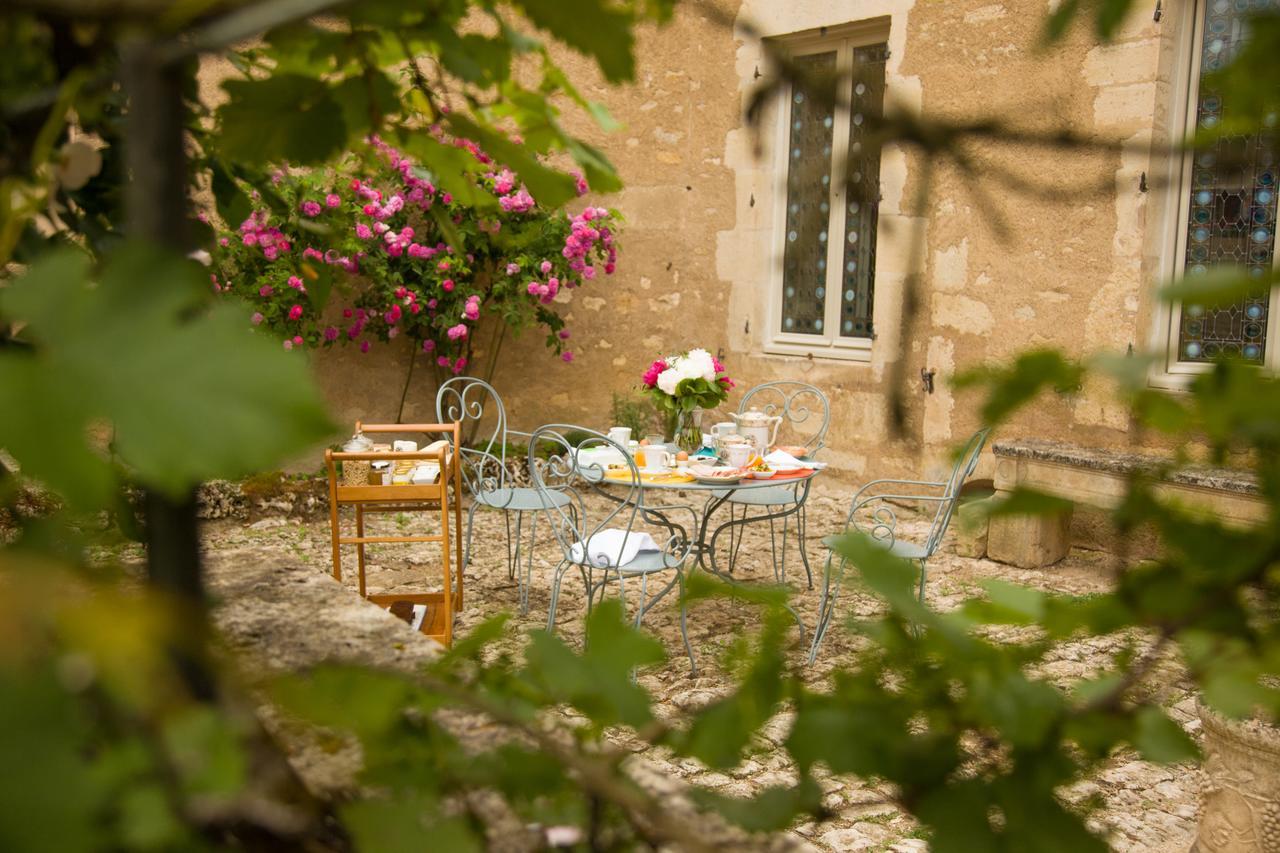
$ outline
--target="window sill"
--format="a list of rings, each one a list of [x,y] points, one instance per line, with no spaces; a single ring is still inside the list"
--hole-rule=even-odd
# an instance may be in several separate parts
[[[765,343],[760,351],[767,356],[782,356],[825,361],[868,364],[871,360],[873,339],[851,338],[837,344],[827,340],[820,340],[810,343],[804,342],[771,340]]]

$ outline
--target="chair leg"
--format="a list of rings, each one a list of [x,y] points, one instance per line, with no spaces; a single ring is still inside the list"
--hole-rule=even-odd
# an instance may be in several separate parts
[[[743,523],[730,528],[732,533],[737,529],[737,538],[732,544],[729,563],[729,574],[733,574],[738,554],[745,538],[746,526],[746,521],[748,514],[748,509],[744,504],[742,519]],[[732,522],[735,518],[734,505],[730,502],[730,518]]]
[[[503,514],[506,531],[506,537],[505,542],[507,555],[508,579],[513,581],[514,577],[514,563],[512,553],[512,547],[513,545],[511,531],[510,512],[504,510]]]
[[[785,562],[779,564],[775,519],[770,516],[770,546],[771,562],[774,570],[775,582],[782,584],[785,580]],[[783,560],[785,561],[786,526],[784,521],[783,542]],[[766,514],[772,515],[773,506],[765,506]]]
[[[527,615],[529,607],[529,598],[532,576],[532,568],[534,553],[536,546],[536,538],[538,514],[536,511],[533,515],[530,527],[530,538],[529,549],[526,561],[524,580],[520,588],[520,612],[522,616]]]
[[[797,547],[806,573],[807,585],[808,590],[813,590],[813,578],[806,550],[807,524],[807,513],[805,505],[801,504],[797,516]]]
[[[467,527],[464,542],[464,552],[462,564],[462,570],[464,573],[469,566],[471,553],[472,542],[473,524],[475,515],[479,507],[479,503],[473,500],[467,516]]]
[[[685,601],[685,576],[683,570],[679,569],[680,622],[680,629],[683,641],[691,666],[691,677],[697,677],[697,666],[693,650],[687,634],[687,605]]]
[[[547,626],[547,632],[554,633],[557,606],[562,580],[566,572],[573,564],[566,561],[562,561],[555,571],[551,590]]]
[[[833,554],[829,551],[824,567],[822,596],[817,621],[815,625],[813,637],[807,663],[811,666],[816,659],[817,651],[829,627],[834,614],[843,572],[844,558],[841,558],[840,567],[835,573],[835,588],[832,587],[833,577]]]
[[[918,599],[922,605],[925,601],[925,590],[927,575],[927,563],[926,559],[920,559],[920,578],[919,582]]]

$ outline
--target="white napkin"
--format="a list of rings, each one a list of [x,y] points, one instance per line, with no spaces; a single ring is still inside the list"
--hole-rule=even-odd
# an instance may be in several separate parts
[[[599,568],[624,566],[634,560],[641,551],[657,552],[661,550],[651,535],[645,532],[629,531],[621,529],[609,528],[600,531],[588,538],[585,549],[581,541],[574,543],[571,549],[571,559],[576,563],[586,563]]]
[[[790,454],[780,450],[774,450],[764,457],[764,461],[774,468],[780,470],[792,470],[805,468],[808,466]]]

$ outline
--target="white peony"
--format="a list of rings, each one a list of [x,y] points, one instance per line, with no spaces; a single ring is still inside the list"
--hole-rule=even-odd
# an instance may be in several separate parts
[[[685,377],[677,364],[665,370],[658,376],[657,383],[657,387],[665,393],[669,395],[674,396],[676,392],[676,387]]]
[[[716,375],[713,358],[707,350],[699,348],[690,351],[685,358],[684,374],[689,378],[700,378],[710,382],[714,382]]]

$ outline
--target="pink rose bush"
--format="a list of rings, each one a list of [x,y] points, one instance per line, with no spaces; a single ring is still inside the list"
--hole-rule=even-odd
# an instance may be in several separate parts
[[[434,184],[432,177],[396,148],[376,138],[333,169],[305,171],[283,167],[273,175],[269,204],[255,210],[230,234],[215,235],[213,282],[219,293],[249,302],[255,328],[280,336],[287,349],[351,344],[368,353],[372,342],[407,337],[442,370],[461,374],[474,360],[477,325],[489,319],[517,332],[534,325],[546,329],[546,346],[568,364],[574,357],[566,348],[570,335],[554,306],[561,294],[616,269],[618,214],[592,205],[572,214],[540,206],[513,171],[496,163],[471,140],[449,139],[433,127],[435,138],[469,152],[480,166],[472,179],[492,203],[468,205]],[[587,191],[585,180],[575,175],[579,195]],[[260,192],[247,187],[250,198],[261,200]]]

